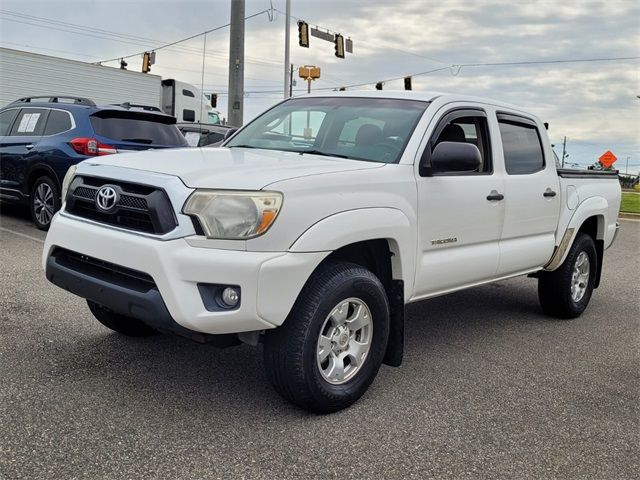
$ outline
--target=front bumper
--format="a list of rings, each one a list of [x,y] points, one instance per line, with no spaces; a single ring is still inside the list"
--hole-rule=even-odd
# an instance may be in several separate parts
[[[236,333],[274,328],[284,321],[307,278],[328,253],[252,252],[190,246],[184,238],[163,241],[131,233],[103,227],[59,213],[54,219],[46,239],[43,255],[43,266],[50,280],[73,293],[96,302],[117,312],[129,315],[157,326],[158,321],[175,322],[178,326],[192,331],[210,334]],[[142,293],[133,288],[94,275],[76,271],[59,263],[50,255],[58,247],[122,267],[144,273],[151,277],[157,290]],[[208,311],[198,289],[198,283],[237,285],[241,287],[242,301],[236,310]]]

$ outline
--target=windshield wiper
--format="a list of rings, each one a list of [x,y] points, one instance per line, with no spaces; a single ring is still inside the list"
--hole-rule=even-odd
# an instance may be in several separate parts
[[[323,156],[335,157],[347,159],[350,159],[351,157],[345,155],[334,153],[330,153],[318,150],[310,149],[312,150],[305,150],[297,151],[301,154],[311,154]]]
[[[136,143],[149,144],[153,143],[153,141],[152,139],[144,138],[123,138],[122,141],[132,142]]]
[[[247,145],[241,144],[243,145],[231,145],[226,148],[253,148],[251,149],[260,148],[251,145]]]

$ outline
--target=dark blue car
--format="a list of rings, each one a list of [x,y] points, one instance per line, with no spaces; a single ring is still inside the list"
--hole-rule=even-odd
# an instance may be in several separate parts
[[[14,102],[0,110],[0,200],[23,203],[29,205],[35,226],[43,230],[48,229],[52,217],[61,205],[60,193],[62,181],[69,167],[94,156],[155,148],[170,148],[188,146],[185,138],[175,125],[175,118],[161,113],[158,109],[127,104],[99,106],[89,99],[72,97],[27,97]]]

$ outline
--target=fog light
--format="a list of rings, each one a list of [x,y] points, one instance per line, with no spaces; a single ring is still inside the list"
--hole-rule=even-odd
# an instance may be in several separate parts
[[[236,289],[231,287],[226,287],[222,292],[221,298],[224,304],[229,307],[233,307],[237,305],[240,297],[239,293]]]

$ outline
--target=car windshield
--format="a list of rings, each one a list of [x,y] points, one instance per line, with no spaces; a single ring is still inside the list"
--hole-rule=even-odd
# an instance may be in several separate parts
[[[310,97],[286,101],[265,112],[236,134],[225,146],[289,151],[385,163],[397,163],[420,117],[428,105],[427,102],[397,99],[328,97]]]

